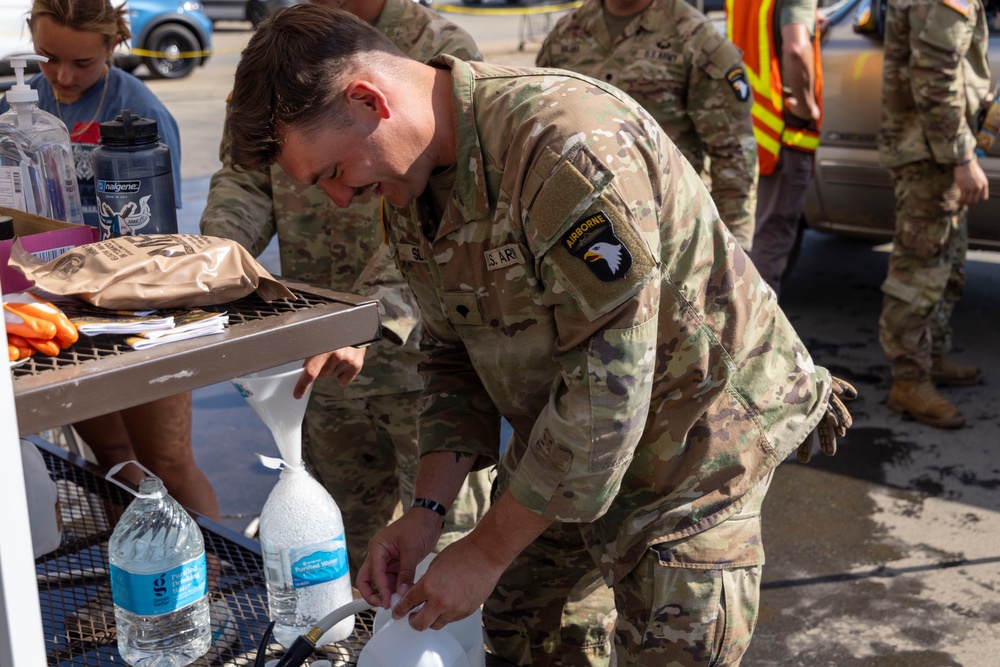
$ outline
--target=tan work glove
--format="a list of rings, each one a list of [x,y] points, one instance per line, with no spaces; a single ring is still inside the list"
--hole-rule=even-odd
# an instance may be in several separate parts
[[[832,376],[832,390],[825,414],[817,426],[815,430],[819,440],[822,453],[827,456],[834,456],[837,450],[836,437],[844,437],[848,428],[852,425],[853,419],[842,401],[850,401],[857,398],[858,392],[850,383]],[[812,435],[799,445],[797,452],[797,459],[803,463],[807,463],[811,460]]]

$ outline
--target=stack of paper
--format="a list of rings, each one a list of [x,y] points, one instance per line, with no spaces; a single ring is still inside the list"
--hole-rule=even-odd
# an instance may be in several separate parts
[[[126,338],[126,343],[134,349],[143,349],[166,343],[220,333],[224,331],[229,318],[226,312],[215,313],[194,309],[186,311],[172,311],[173,327],[165,329],[143,331]]]
[[[142,349],[171,342],[220,333],[224,331],[229,318],[226,312],[210,312],[199,309],[176,309],[168,310],[122,311],[102,309],[69,297],[59,297],[47,294],[78,328],[81,333],[89,336],[111,334],[126,336],[125,341],[133,349]]]

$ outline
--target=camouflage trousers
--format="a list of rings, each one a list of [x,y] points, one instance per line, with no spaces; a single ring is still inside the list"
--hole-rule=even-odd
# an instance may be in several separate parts
[[[376,533],[408,508],[413,496],[413,486],[418,465],[417,420],[421,407],[420,391],[352,399],[337,399],[313,392],[306,413],[303,432],[303,458],[309,469],[335,499],[342,513],[352,576],[356,575],[367,556],[368,542]],[[484,470],[469,475],[447,518],[447,522],[438,545],[438,550],[457,540],[472,529],[488,508],[491,483],[491,470]]]
[[[890,170],[896,196],[896,227],[887,276],[882,286],[884,297],[879,323],[880,341],[895,378],[908,379],[930,374],[932,356],[947,353],[951,346],[951,315],[966,283],[964,265],[968,247],[967,208],[958,206],[959,191],[954,179],[952,167],[928,161],[921,161]]]
[[[577,665],[582,654],[579,642],[596,642],[613,628],[614,644],[608,663],[611,667],[642,666],[671,667],[722,667],[739,665],[754,630],[758,614],[761,573],[764,559],[760,531],[760,509],[771,480],[770,474],[743,498],[740,510],[716,527],[686,539],[651,546],[634,569],[611,589],[613,604],[602,617],[592,615],[589,635],[560,633],[560,623],[567,623],[566,604],[570,592],[588,591],[598,596],[593,600],[606,600],[609,589],[598,575],[593,559],[585,549],[577,526],[570,524],[555,524],[523,552],[503,575],[483,608],[488,640],[494,653],[518,665]]]

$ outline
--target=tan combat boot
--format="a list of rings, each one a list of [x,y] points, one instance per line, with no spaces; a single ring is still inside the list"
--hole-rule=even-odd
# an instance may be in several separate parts
[[[924,424],[939,428],[957,429],[965,426],[965,419],[961,412],[936,390],[928,375],[915,379],[897,379],[893,382],[887,405],[891,410],[911,417]]]
[[[935,385],[950,386],[968,386],[980,384],[982,380],[982,374],[979,368],[952,363],[945,355],[937,355],[932,358],[931,377]]]

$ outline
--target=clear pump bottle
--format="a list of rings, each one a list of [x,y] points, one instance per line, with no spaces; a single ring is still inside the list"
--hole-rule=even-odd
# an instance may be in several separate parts
[[[84,223],[82,207],[69,133],[61,120],[37,107],[38,93],[25,83],[24,72],[28,61],[48,61],[44,56],[29,54],[9,58],[17,80],[5,96],[11,108],[0,116],[0,204],[55,219],[80,224]]]

